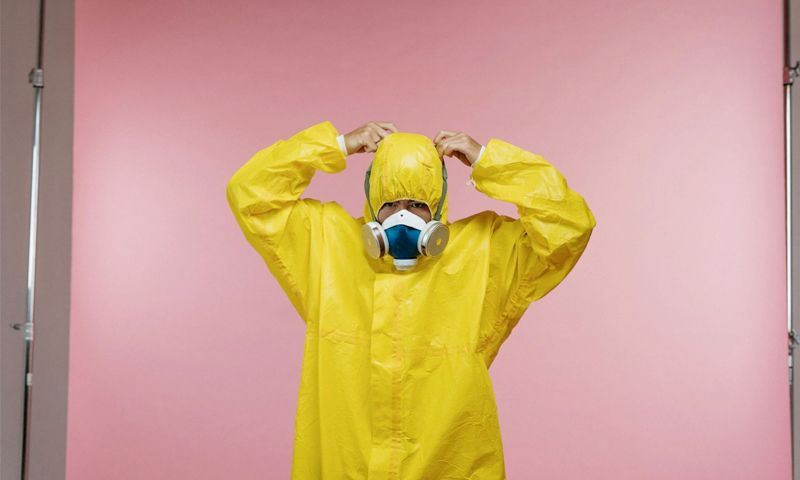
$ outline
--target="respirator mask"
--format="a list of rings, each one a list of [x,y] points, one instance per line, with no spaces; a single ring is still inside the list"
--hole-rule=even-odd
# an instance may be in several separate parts
[[[437,209],[431,221],[427,222],[422,218],[406,209],[396,212],[385,219],[382,224],[378,222],[369,200],[369,181],[372,165],[368,168],[365,178],[365,192],[373,220],[362,225],[362,235],[368,255],[375,259],[380,258],[389,253],[393,258],[393,263],[398,270],[406,270],[415,267],[418,255],[431,256],[436,256],[442,253],[447,244],[449,237],[449,227],[440,221],[442,207],[445,199],[447,187],[446,167],[442,164],[442,177],[443,182],[442,193]]]

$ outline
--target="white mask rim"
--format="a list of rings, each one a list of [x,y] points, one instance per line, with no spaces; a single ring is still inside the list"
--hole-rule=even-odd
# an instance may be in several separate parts
[[[381,224],[384,229],[385,230],[394,226],[401,225],[405,225],[420,231],[424,229],[427,222],[419,216],[406,209],[401,209],[385,219]]]

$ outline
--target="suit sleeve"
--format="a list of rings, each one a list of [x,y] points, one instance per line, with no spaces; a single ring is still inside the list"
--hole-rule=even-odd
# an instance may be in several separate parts
[[[322,228],[323,203],[318,200],[300,197],[318,169],[332,174],[346,167],[346,157],[337,140],[338,132],[330,121],[323,121],[257,152],[233,174],[227,184],[226,195],[231,210],[246,239],[262,258],[306,324],[316,301],[314,292],[318,292],[320,275],[319,262],[315,260],[314,250],[324,239]]]
[[[490,266],[487,284],[486,301],[493,306],[491,310],[493,335],[488,346],[490,361],[530,304],[543,297],[560,283],[574,267],[587,245],[596,221],[585,200],[575,191],[570,188],[561,173],[541,156],[515,146],[494,137],[488,142],[479,162],[474,163],[471,177],[476,189],[493,198],[516,204],[519,219],[493,214],[489,239]]]

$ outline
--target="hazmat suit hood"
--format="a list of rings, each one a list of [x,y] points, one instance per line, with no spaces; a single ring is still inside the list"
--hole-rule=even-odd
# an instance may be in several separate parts
[[[426,203],[433,219],[443,192],[443,180],[442,175],[443,161],[430,138],[421,134],[405,132],[396,132],[386,136],[379,143],[372,162],[369,184],[369,201],[376,217],[382,205],[387,202],[405,199],[416,199]],[[440,221],[447,225],[448,200],[445,194]],[[363,211],[365,222],[373,220],[369,204],[365,199]]]

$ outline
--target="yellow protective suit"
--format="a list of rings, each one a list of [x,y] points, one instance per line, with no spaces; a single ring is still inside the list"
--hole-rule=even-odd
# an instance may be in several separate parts
[[[409,271],[395,271],[390,255],[374,260],[365,253],[360,230],[365,217],[354,218],[337,203],[300,197],[318,169],[329,173],[343,171],[347,158],[337,145],[338,130],[326,120],[259,151],[230,178],[226,196],[239,226],[288,296],[307,327],[297,410],[291,478],[304,480],[381,479],[505,479],[504,460],[495,401],[488,368],[529,304],[551,291],[574,267],[588,242],[596,220],[584,200],[543,157],[492,137],[470,175],[478,190],[492,197],[518,205],[519,220],[487,210],[450,223],[444,205],[442,221],[450,226],[450,240],[442,256],[420,257],[418,265]],[[393,133],[383,140],[374,156],[370,196],[376,213],[384,202],[406,197],[425,201],[434,212],[441,192],[441,161],[430,139],[422,135]],[[356,159],[357,169],[366,171],[368,158]],[[364,214],[370,219],[365,198]]]

